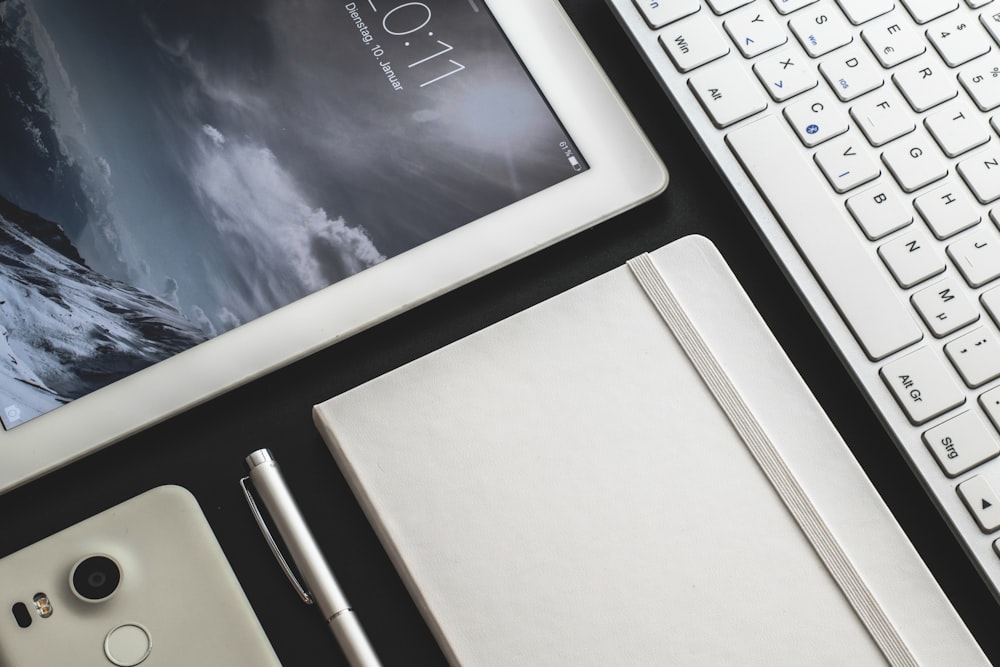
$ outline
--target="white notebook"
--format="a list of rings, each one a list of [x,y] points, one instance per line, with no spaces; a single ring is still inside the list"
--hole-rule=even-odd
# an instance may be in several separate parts
[[[701,237],[685,238],[315,407],[316,422],[448,659],[455,665],[739,665],[987,664],[984,656],[712,245]]]

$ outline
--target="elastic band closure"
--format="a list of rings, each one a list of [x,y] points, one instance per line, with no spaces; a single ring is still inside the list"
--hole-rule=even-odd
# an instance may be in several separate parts
[[[648,254],[643,254],[629,261],[628,265],[650,299],[771,483],[882,652],[892,665],[918,665],[917,661],[807,495],[754,415],[679,303]]]

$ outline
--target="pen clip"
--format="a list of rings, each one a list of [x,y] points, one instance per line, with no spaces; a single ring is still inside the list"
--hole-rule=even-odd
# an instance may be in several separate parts
[[[249,477],[244,477],[239,481],[251,511],[268,545],[288,579],[305,604],[314,604],[313,599],[310,594],[300,583],[286,561],[265,522],[263,516],[255,502],[248,486]]]

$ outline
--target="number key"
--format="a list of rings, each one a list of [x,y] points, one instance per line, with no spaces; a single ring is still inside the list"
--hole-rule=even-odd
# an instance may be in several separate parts
[[[948,65],[952,67],[956,67],[990,51],[990,44],[981,26],[977,23],[960,19],[956,21],[938,23],[926,32],[928,38]]]
[[[957,0],[902,0],[903,4],[913,17],[916,22],[923,24],[957,9],[959,5]]]

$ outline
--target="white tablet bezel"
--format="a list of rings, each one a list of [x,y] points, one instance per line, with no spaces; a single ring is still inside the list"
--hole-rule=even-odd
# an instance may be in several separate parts
[[[476,0],[487,5],[590,167],[587,171],[395,257],[10,430],[0,432],[0,493],[326,346],[590,226],[661,192],[668,182],[665,169],[555,0]]]

